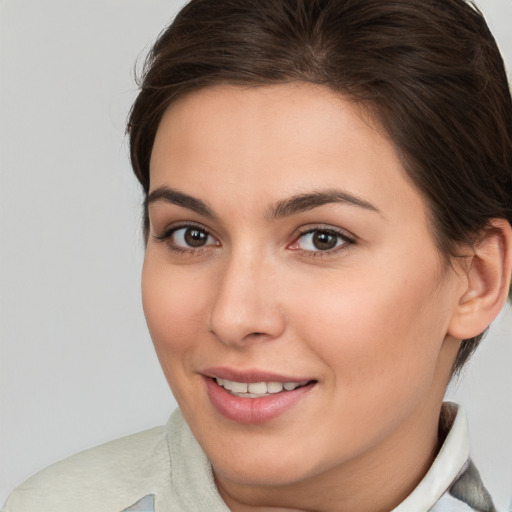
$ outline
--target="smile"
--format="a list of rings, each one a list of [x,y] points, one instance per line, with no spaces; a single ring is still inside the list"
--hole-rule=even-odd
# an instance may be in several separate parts
[[[244,424],[260,424],[275,420],[303,402],[313,389],[317,387],[318,381],[313,379],[300,378],[259,371],[240,371],[218,367],[207,369],[202,372],[207,394],[211,404],[217,412],[226,419],[233,422]]]
[[[259,398],[283,392],[284,391],[292,391],[300,387],[307,385],[309,381],[297,382],[277,382],[273,381],[267,382],[253,382],[249,383],[245,382],[238,382],[220,378],[216,378],[215,380],[219,386],[221,386],[231,394],[238,397],[247,398]]]

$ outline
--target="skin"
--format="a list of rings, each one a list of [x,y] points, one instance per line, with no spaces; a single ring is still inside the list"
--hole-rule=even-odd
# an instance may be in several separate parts
[[[149,203],[150,226],[142,282],[144,308],[149,328],[164,373],[187,422],[211,461],[220,493],[232,511],[296,510],[374,512],[391,510],[411,492],[427,471],[438,449],[437,428],[441,403],[460,341],[450,333],[451,322],[468,284],[458,262],[447,266],[436,247],[428,221],[425,201],[407,178],[391,141],[357,105],[321,86],[297,83],[249,88],[221,85],[185,96],[170,106],[159,125],[151,158],[150,193],[166,187],[204,202],[215,216],[160,198]],[[212,365],[314,378],[317,382],[305,397],[279,417],[259,425],[242,425],[224,418],[209,401],[202,371]],[[276,204],[293,196],[327,190],[340,190],[364,201],[366,206],[335,201],[277,217],[268,214]],[[308,235],[300,234],[311,229],[337,231],[334,249],[318,250]],[[183,224],[191,223],[205,232],[205,245],[191,248],[185,242]]]

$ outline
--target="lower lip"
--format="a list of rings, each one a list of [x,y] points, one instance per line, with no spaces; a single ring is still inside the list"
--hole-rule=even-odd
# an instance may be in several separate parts
[[[238,423],[247,424],[260,424],[268,422],[280,416],[300,401],[311,390],[315,383],[311,383],[291,391],[285,391],[258,398],[246,398],[233,395],[219,385],[211,378],[205,377],[208,395],[212,404],[225,418]]]

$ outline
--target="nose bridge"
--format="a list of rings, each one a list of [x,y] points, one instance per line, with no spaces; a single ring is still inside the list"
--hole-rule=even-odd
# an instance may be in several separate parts
[[[210,328],[219,340],[226,344],[237,345],[244,345],[250,340],[275,338],[281,333],[284,327],[284,319],[279,308],[275,290],[276,283],[274,266],[271,258],[260,251],[247,247],[234,250],[226,258],[218,276],[218,286],[216,290],[211,309]]]

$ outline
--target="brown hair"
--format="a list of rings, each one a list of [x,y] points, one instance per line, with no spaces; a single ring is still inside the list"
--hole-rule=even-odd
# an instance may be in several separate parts
[[[162,115],[170,103],[185,94],[215,84],[268,84],[302,81],[323,85],[366,104],[390,136],[400,154],[406,173],[429,204],[433,232],[442,255],[455,256],[457,245],[473,243],[492,218],[505,218],[512,224],[512,101],[503,62],[494,39],[477,7],[462,0],[201,0],[192,0],[182,9],[173,22],[159,37],[148,56],[140,84],[140,92],[131,110],[128,126],[132,167],[147,196],[149,188],[149,165],[153,143]],[[462,342],[455,366],[457,373],[479,344],[482,335]],[[149,227],[145,208],[145,233]]]

